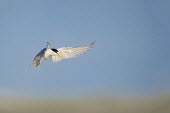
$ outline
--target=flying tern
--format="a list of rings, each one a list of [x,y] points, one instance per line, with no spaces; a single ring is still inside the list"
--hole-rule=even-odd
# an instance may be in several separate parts
[[[41,62],[49,58],[53,58],[52,59],[53,64],[55,62],[57,62],[63,59],[72,58],[79,56],[82,54],[83,54],[91,48],[92,48],[92,46],[95,42],[95,41],[86,45],[75,47],[64,47],[56,49],[55,48],[51,48],[50,44],[47,41],[47,47],[41,50],[35,57],[32,63],[34,65],[37,67],[40,67],[38,66],[42,63]]]

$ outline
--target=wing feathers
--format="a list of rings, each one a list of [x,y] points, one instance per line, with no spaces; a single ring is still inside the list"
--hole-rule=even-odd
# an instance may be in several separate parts
[[[55,62],[62,60],[63,59],[57,56],[52,55],[54,56],[52,56],[52,61]]]
[[[58,50],[58,54],[62,57],[60,59],[57,55],[53,56],[52,57],[52,61],[55,62],[59,61],[63,59],[72,58],[79,56],[85,53],[91,48],[92,48],[92,45],[96,42],[92,42],[92,43],[86,45],[75,47],[63,47],[56,50]]]

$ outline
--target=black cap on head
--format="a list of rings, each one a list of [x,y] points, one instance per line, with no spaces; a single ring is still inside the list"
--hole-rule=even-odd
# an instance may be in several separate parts
[[[51,50],[55,52],[56,53],[58,53],[58,50],[53,48]]]

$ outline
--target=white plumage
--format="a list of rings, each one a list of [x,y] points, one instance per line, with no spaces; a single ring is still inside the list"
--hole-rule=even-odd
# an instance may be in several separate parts
[[[47,41],[47,48],[45,48],[38,53],[35,57],[32,63],[32,64],[37,66],[38,67],[41,63],[41,61],[45,60],[51,57],[53,62],[57,62],[63,59],[72,58],[79,56],[82,54],[83,54],[90,49],[95,42],[93,42],[89,44],[83,46],[75,47],[64,47],[56,49],[50,48],[50,45]]]

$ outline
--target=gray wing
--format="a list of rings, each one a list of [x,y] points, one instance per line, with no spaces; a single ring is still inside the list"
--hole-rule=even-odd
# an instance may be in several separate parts
[[[42,49],[35,57],[34,59],[35,61],[37,57],[43,57],[45,54],[46,48]]]

